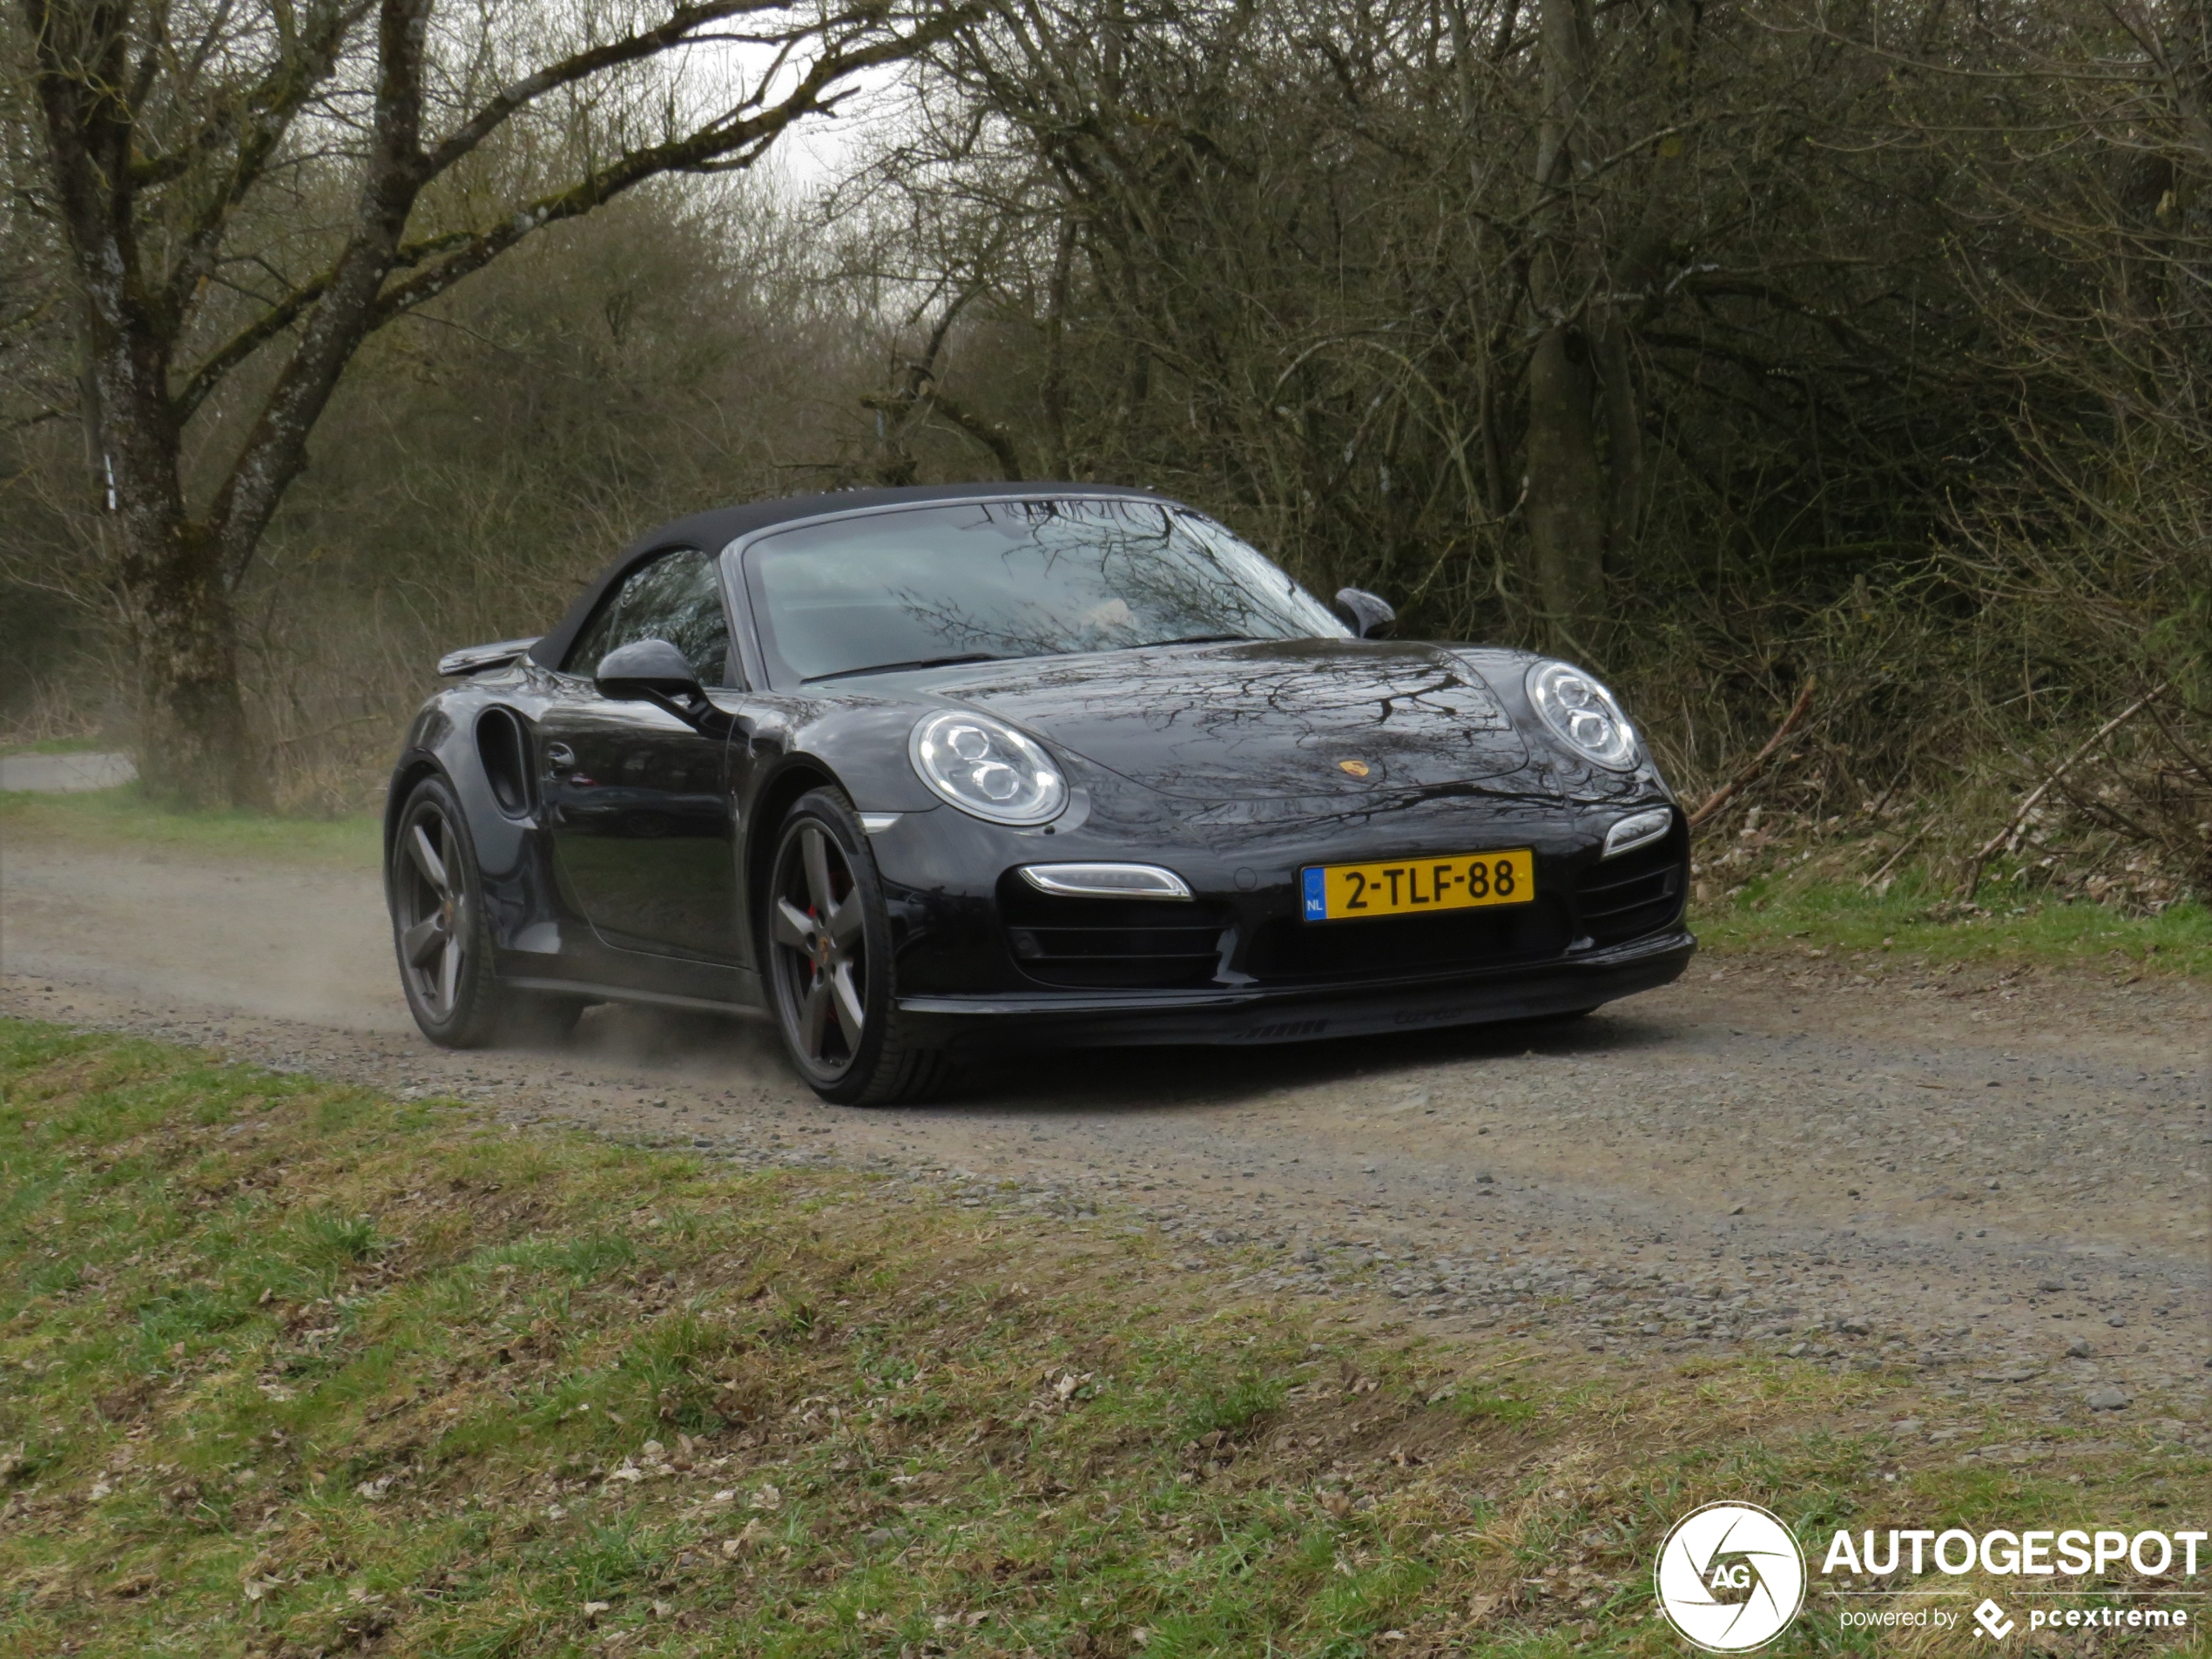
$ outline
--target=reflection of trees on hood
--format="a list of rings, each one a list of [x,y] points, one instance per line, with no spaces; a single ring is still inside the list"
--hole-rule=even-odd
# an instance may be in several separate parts
[[[974,687],[970,694],[986,698],[999,688],[1086,707],[1096,723],[1128,723],[1157,732],[1180,725],[1217,735],[1255,727],[1308,725],[1313,732],[1345,736],[1389,729],[1473,740],[1509,730],[1510,722],[1487,687],[1448,658],[1420,647],[1379,654],[1370,648],[1334,648],[1327,642],[1298,641],[1287,650],[1271,641],[1219,648],[1198,658],[1149,667],[1140,662],[1118,665],[1111,678],[1111,706],[1093,706],[1100,682],[1088,664],[1043,663],[1017,683]]]
[[[1484,781],[1524,772],[1527,750],[1494,698],[1470,669],[1429,646],[1302,640],[1225,644],[1199,651],[1027,663],[997,671],[977,670],[946,688],[957,699],[1017,722],[1106,771],[1184,801],[1189,813],[1224,800],[1300,802],[1284,820],[1255,819],[1249,832],[1217,825],[1239,844],[1261,842],[1297,823],[1358,822],[1425,800],[1472,792],[1494,801],[1507,798]],[[1340,764],[1359,759],[1368,770],[1350,775]]]

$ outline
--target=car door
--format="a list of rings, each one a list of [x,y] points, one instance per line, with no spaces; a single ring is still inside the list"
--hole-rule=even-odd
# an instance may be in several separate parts
[[[709,736],[652,704],[603,698],[590,678],[607,652],[644,638],[664,638],[682,651],[705,688],[728,690],[735,665],[717,562],[699,549],[677,548],[658,553],[626,574],[578,634],[561,667],[561,691],[541,721],[542,779],[559,879],[570,903],[608,946],[730,963],[742,959],[736,860],[726,784],[726,736]]]

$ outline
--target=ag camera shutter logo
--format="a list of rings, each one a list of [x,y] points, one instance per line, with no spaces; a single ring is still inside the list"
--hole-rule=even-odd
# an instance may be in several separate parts
[[[1807,1568],[1791,1532],[1772,1514],[1755,1505],[1722,1501],[1703,1506],[1677,1521],[1662,1543],[1655,1573],[1656,1595],[1673,1629],[1696,1647],[1710,1653],[1743,1653],[1759,1648],[1777,1636],[1795,1617],[1803,1604]]]

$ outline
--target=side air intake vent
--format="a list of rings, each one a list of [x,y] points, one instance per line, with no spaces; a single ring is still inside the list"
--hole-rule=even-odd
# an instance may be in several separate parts
[[[534,806],[529,745],[519,718],[510,710],[496,707],[485,711],[477,720],[475,734],[479,757],[500,809],[511,817],[527,817]]]

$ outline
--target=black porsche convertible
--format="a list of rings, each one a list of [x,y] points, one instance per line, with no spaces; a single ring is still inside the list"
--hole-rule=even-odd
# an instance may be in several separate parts
[[[1325,607],[1224,527],[1177,502],[1131,489],[1028,484],[862,490],[745,505],[676,521],[634,542],[546,635],[453,652],[406,737],[385,814],[387,893],[407,999],[423,1032],[444,1046],[480,1045],[520,1026],[563,1027],[593,1001],[771,1012],[797,1069],[825,1100],[875,1104],[926,1096],[982,1049],[1174,1042],[1265,1043],[1576,1013],[1676,977],[1695,948],[1683,925],[1687,825],[1632,725],[1605,686],[1575,665],[1507,649],[1388,640],[1389,605],[1352,589]]]

